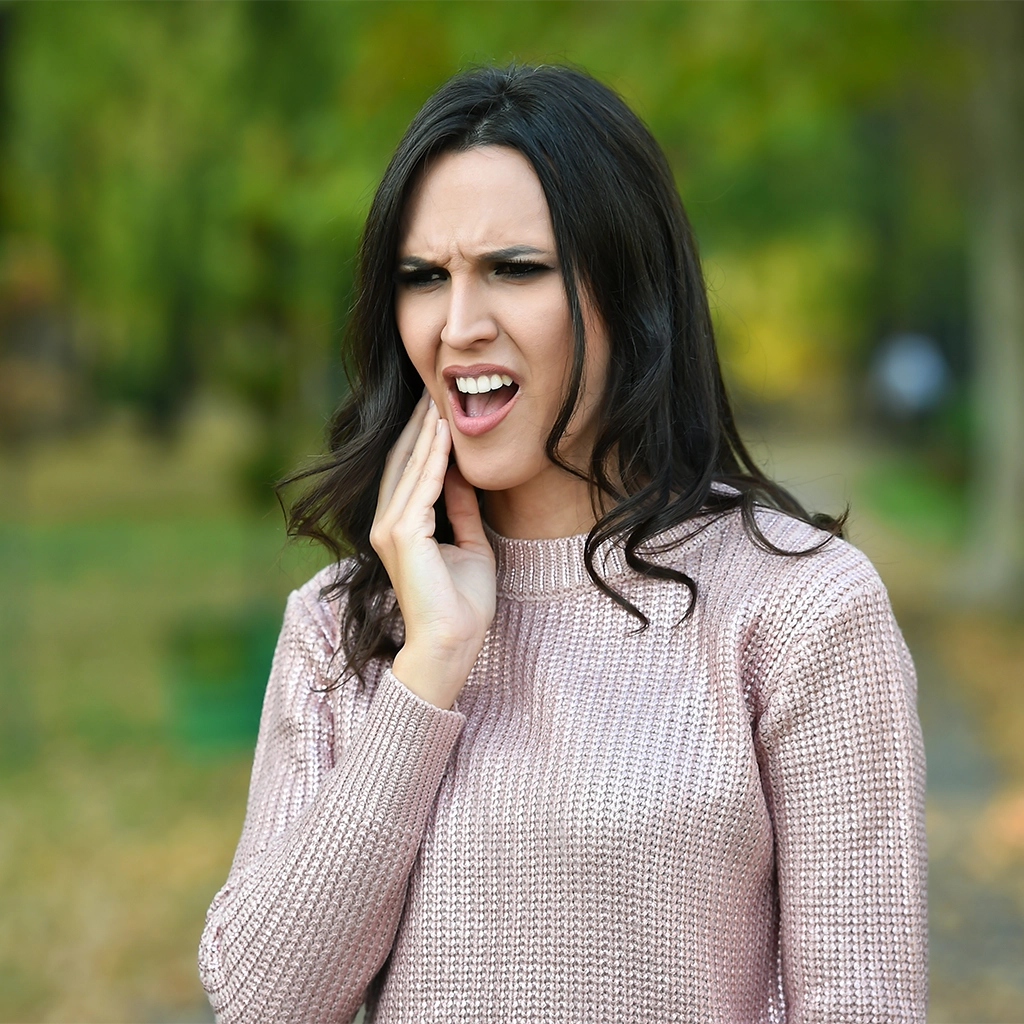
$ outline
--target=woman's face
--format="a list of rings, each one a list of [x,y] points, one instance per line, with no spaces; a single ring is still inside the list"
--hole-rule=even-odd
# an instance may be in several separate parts
[[[464,477],[475,486],[491,492],[534,492],[537,499],[575,479],[549,461],[543,446],[561,405],[572,360],[572,326],[547,203],[540,183],[529,162],[516,150],[496,145],[443,154],[430,164],[409,199],[398,252],[395,313],[404,348],[450,426],[457,463]],[[585,380],[581,396],[560,450],[566,461],[583,468],[593,441],[594,411],[605,382],[608,359],[607,335],[597,314],[586,312]]]

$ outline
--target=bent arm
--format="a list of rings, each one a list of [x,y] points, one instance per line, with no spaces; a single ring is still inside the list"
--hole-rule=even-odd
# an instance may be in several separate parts
[[[791,1024],[924,1021],[927,995],[926,859],[924,825],[924,752],[915,706],[916,688],[913,667],[880,581],[849,594],[795,643],[758,726],[757,738],[775,827],[780,907],[780,946],[787,1019]]]
[[[361,1003],[367,986],[388,955],[404,902],[407,883],[450,751],[462,729],[463,716],[422,701],[385,670],[360,724],[332,763],[330,711],[322,688],[328,656],[321,631],[299,594],[292,594],[267,690],[242,838],[228,880],[212,901],[200,946],[200,975],[219,1022],[350,1021]]]

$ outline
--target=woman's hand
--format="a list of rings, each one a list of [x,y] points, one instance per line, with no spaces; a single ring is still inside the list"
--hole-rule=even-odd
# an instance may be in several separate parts
[[[394,675],[418,696],[440,707],[450,708],[474,664],[495,611],[495,558],[484,532],[474,489],[466,482],[456,466],[447,467],[451,441],[450,428],[425,393],[388,457],[381,482],[370,541],[388,572],[405,625],[405,643],[394,660]],[[438,544],[434,538],[435,518],[433,506],[443,490],[455,544]]]

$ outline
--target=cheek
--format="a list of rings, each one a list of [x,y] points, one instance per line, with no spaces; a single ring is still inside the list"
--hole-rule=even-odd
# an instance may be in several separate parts
[[[431,370],[435,348],[430,341],[430,332],[421,315],[417,315],[415,307],[408,303],[396,303],[395,318],[397,329],[406,353],[416,370],[423,376]]]
[[[538,390],[546,399],[554,397],[560,400],[572,361],[573,341],[571,318],[564,295],[560,293],[548,301],[511,312],[506,321],[511,334],[529,366],[534,383],[540,386]]]

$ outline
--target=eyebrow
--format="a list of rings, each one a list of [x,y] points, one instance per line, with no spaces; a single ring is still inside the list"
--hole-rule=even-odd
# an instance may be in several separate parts
[[[549,251],[529,245],[514,245],[480,254],[477,259],[484,262],[498,263],[528,256],[542,256],[546,258],[552,258]],[[437,264],[417,256],[402,256],[398,262],[398,267],[403,270],[417,271],[433,268]]]

